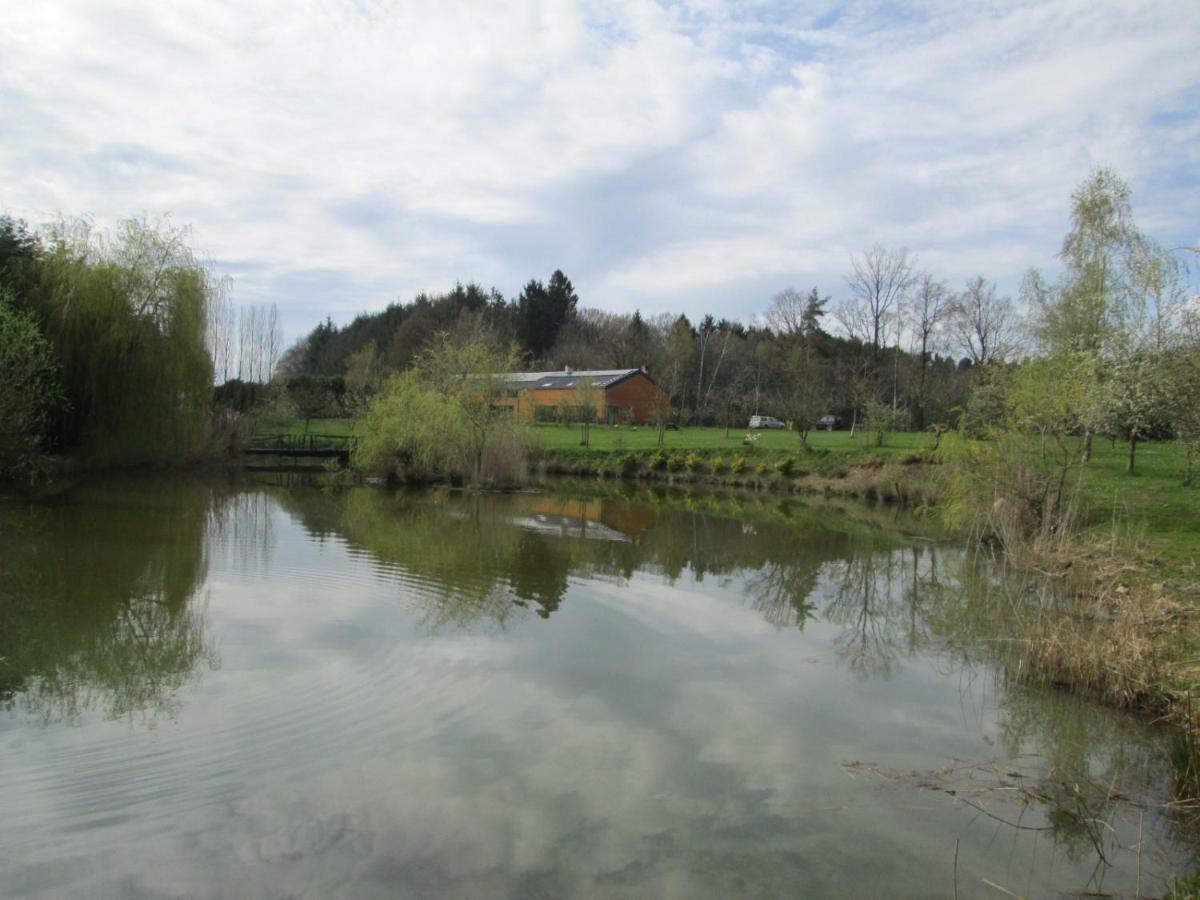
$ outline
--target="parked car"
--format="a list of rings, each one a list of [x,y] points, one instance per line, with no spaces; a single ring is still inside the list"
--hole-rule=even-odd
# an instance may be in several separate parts
[[[781,429],[785,428],[785,424],[780,420],[776,418],[768,416],[752,416],[749,421],[749,428],[754,429]]]
[[[843,421],[840,416],[832,415],[824,415],[816,423],[818,428],[829,430],[833,430],[842,427]]]

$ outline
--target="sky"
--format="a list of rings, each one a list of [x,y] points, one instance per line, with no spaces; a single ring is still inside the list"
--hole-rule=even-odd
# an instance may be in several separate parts
[[[954,285],[981,273],[1012,294],[1029,266],[1051,269],[1068,224],[1070,194],[1097,166],[1111,167],[1131,184],[1138,225],[1168,246],[1200,245],[1200,11],[1195,0],[1072,0],[825,3],[614,0],[610,3],[339,0],[31,0],[6,4],[0,36],[0,211],[37,223],[84,214],[103,225],[131,215],[169,216],[192,229],[192,244],[231,285],[235,304],[275,303],[290,341],[327,316],[336,322],[470,280],[516,297],[525,281],[565,270],[585,305],[618,312],[713,314],[750,321],[786,286],[844,298],[851,256],[876,243],[910,249],[921,266]]]

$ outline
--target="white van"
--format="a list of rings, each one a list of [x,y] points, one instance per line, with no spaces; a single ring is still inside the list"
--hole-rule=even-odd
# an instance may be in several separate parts
[[[751,417],[749,421],[749,429],[781,429],[785,428],[784,423],[778,419],[773,417],[756,415]]]

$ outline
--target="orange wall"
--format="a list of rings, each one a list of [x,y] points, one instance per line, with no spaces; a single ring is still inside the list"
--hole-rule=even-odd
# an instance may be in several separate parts
[[[614,406],[619,408],[618,421],[622,423],[627,409],[632,409],[634,422],[639,425],[653,423],[657,409],[668,409],[669,396],[645,375],[640,373],[627,378],[610,389],[602,390],[601,408],[597,414],[597,422],[607,422],[607,407]],[[517,399],[507,401],[504,405],[515,405],[520,421],[533,422],[535,405],[556,407],[563,402],[572,405],[579,405],[574,389],[534,389],[522,391]]]
[[[622,381],[610,389],[605,391],[605,404],[617,406],[623,411],[627,408],[632,408],[636,424],[647,424],[653,422],[656,414],[659,410],[666,411],[668,404],[668,395],[645,375],[639,373]]]

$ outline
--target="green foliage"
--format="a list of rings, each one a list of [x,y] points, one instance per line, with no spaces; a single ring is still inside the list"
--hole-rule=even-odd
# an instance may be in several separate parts
[[[667,461],[667,470],[673,473],[678,472],[684,468],[685,464],[685,458],[680,455],[671,455]]]
[[[78,448],[89,463],[124,464],[187,459],[203,446],[212,394],[212,366],[205,342],[208,305],[215,286],[186,246],[187,233],[168,224],[128,219],[111,235],[96,233],[83,224],[63,225],[51,235],[39,268],[39,278],[25,302],[35,312],[59,362],[66,400],[52,424],[52,438],[63,448]]]
[[[295,407],[300,418],[306,421],[316,418],[337,416],[341,411],[347,391],[346,380],[339,376],[318,376],[305,374],[288,377],[284,383],[287,394],[291,402]]]
[[[540,281],[531,280],[525,287],[517,302],[515,315],[517,336],[533,356],[539,358],[545,356],[554,344],[560,329],[573,313],[578,302],[578,297],[570,281],[561,270],[556,270],[544,287]]]
[[[663,470],[668,466],[670,457],[660,446],[650,458],[650,468],[654,470]]]
[[[1183,879],[1174,882],[1170,891],[1164,896],[1164,900],[1192,900],[1200,896],[1200,873],[1196,873]]]
[[[247,382],[235,378],[217,386],[213,392],[213,401],[215,405],[241,413],[247,413],[264,403],[268,394],[268,386],[253,382]]]
[[[722,473],[727,469],[727,465],[724,459],[719,456],[715,456],[710,463],[710,468],[713,474],[718,475]]]
[[[731,471],[735,474],[742,474],[747,468],[748,464],[745,457],[740,455],[733,458],[730,464]]]
[[[344,381],[344,394],[340,403],[352,416],[358,416],[365,412],[374,398],[383,388],[387,379],[387,371],[382,357],[379,353],[375,343],[371,342],[347,358],[347,371]]]
[[[41,333],[32,314],[18,312],[13,308],[10,296],[0,290],[0,382],[0,477],[32,478],[36,475],[38,459],[53,412],[63,399],[58,379],[59,373],[50,344]]]
[[[365,469],[402,478],[448,477],[478,484],[497,481],[511,482],[517,479],[528,455],[519,427],[512,420],[511,409],[499,403],[506,390],[502,374],[515,368],[517,349],[497,347],[480,338],[457,341],[443,334],[418,357],[415,369],[393,378],[384,392],[371,403],[365,420],[366,432],[356,453],[355,464]]]
[[[964,435],[973,439],[985,439],[993,436],[1005,426],[1010,385],[1010,370],[1000,365],[980,367],[975,374],[968,400],[959,417],[958,430]]]
[[[269,384],[261,395],[260,400],[254,411],[258,424],[270,428],[287,428],[300,419],[303,433],[307,433],[310,419],[301,419],[299,408],[293,400],[284,382],[277,379]],[[323,433],[329,433],[329,428],[326,426],[321,429]]]
[[[626,453],[620,459],[620,466],[619,470],[622,477],[630,478],[636,475],[638,471],[639,463],[637,456],[632,453]]]
[[[794,473],[796,466],[796,460],[792,457],[788,456],[779,461],[776,467],[777,472],[784,478],[790,478]]]
[[[694,472],[703,465],[703,458],[695,453],[688,453],[684,458],[684,467],[690,472]]]
[[[423,480],[446,474],[449,461],[447,457],[452,432],[459,426],[452,401],[423,385],[413,372],[394,376],[384,390],[371,404],[363,421],[363,434],[356,446],[352,461],[356,468],[378,474],[398,477],[404,480]]]
[[[910,419],[908,411],[902,408],[897,408],[870,398],[865,405],[865,423],[868,430],[873,434],[875,447],[883,447],[888,433],[900,431],[907,431],[910,425]]]
[[[760,479],[770,472],[770,465],[765,461],[760,461],[755,467],[755,473]]]

